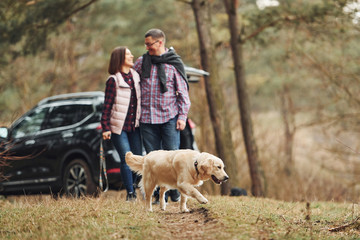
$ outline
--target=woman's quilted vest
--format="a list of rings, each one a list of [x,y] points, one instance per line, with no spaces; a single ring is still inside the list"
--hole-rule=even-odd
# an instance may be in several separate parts
[[[130,87],[124,80],[121,74],[119,72],[114,75],[109,76],[115,79],[116,87],[116,94],[111,112],[110,120],[111,132],[115,133],[120,135],[122,131],[127,114],[131,95],[131,91]],[[135,127],[139,127],[139,122],[141,110],[141,97],[140,82],[140,78],[138,74],[134,69],[130,69],[133,79],[136,92],[137,102],[136,118]]]

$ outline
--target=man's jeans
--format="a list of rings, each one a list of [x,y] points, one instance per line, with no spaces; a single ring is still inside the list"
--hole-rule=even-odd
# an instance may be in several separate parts
[[[125,158],[125,154],[129,151],[136,155],[142,155],[142,148],[141,137],[139,128],[136,128],[134,132],[127,132],[123,131],[120,135],[112,133],[111,140],[119,155],[121,160],[120,165],[121,175],[123,183],[126,187],[127,193],[134,192],[133,184],[136,180],[136,174],[132,172],[128,165],[126,163]]]
[[[149,153],[155,150],[178,150],[180,145],[180,131],[176,129],[177,117],[176,117],[163,124],[153,124],[141,123],[140,129],[143,137],[143,141],[146,152]]]
[[[144,146],[147,153],[157,150],[178,150],[180,145],[180,131],[176,129],[177,117],[176,117],[163,124],[151,124],[141,123],[140,127],[143,139]],[[165,199],[167,200],[169,192],[177,198],[180,196],[177,190],[166,191]],[[159,199],[159,188],[157,188],[154,193],[157,202]]]

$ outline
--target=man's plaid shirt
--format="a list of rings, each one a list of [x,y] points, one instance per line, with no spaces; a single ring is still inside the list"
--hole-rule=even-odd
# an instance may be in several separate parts
[[[174,66],[168,64],[164,64],[167,80],[166,84],[168,91],[164,93],[161,93],[160,86],[160,81],[157,74],[157,65],[152,65],[150,74],[150,78],[145,78],[141,77],[142,56],[137,59],[134,65],[134,69],[138,72],[141,78],[141,115],[140,122],[144,123],[157,124],[165,123],[178,115],[178,119],[181,120],[186,121],[187,115],[191,105],[186,82],[177,71]]]

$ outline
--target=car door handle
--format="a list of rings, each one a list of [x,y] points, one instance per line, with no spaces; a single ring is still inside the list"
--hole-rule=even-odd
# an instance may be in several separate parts
[[[66,138],[74,136],[73,135],[73,133],[72,132],[69,132],[62,134],[62,137]]]
[[[27,140],[26,142],[25,140],[25,145],[33,145],[35,142],[35,140]]]

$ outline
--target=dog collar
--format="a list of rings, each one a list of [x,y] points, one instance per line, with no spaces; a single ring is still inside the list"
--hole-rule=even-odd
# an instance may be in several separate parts
[[[194,163],[195,168],[197,173],[197,175],[199,175],[199,171],[197,167],[198,165],[197,159]]]

